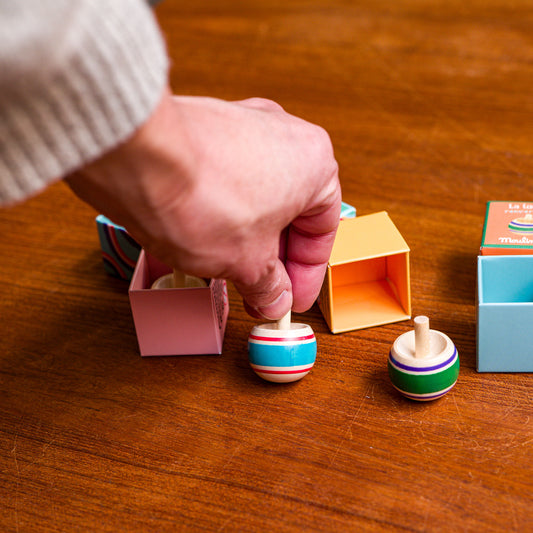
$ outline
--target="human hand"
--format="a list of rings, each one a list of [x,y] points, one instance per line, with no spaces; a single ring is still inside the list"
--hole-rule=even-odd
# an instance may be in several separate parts
[[[320,290],[339,219],[341,199],[337,165],[328,135],[323,129],[288,114],[278,105],[268,100],[256,99],[234,102],[198,97],[172,97],[167,91],[154,113],[132,138],[112,151],[68,177],[67,181],[76,194],[117,223],[123,225],[144,248],[170,266],[200,277],[222,278],[232,281],[242,296],[249,313],[258,318],[278,319],[291,308],[302,313],[312,305]]]

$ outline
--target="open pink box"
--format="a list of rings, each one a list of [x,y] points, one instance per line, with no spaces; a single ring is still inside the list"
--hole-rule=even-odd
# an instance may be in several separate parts
[[[142,249],[129,287],[129,297],[141,356],[185,355],[204,354],[221,354],[224,335],[229,309],[226,280],[211,279],[208,287],[157,289],[150,289],[153,282],[160,277],[171,272],[170,268],[145,252]]]

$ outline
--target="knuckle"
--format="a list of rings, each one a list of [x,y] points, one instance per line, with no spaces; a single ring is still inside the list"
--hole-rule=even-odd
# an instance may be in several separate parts
[[[260,97],[254,97],[246,100],[249,105],[258,109],[266,110],[271,111],[279,111],[284,110],[282,106],[276,102],[272,100]]]

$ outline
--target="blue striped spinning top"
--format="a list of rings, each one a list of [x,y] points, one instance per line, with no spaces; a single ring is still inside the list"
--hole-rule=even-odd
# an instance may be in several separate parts
[[[253,328],[248,339],[249,362],[252,368],[260,377],[271,382],[284,383],[296,381],[308,374],[315,362],[317,350],[316,338],[311,327],[305,324],[297,323],[290,323],[290,312],[288,316],[277,322],[258,325]]]

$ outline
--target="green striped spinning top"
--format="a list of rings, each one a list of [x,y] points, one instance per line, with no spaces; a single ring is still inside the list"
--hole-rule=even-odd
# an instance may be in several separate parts
[[[419,401],[427,401],[439,398],[448,392],[455,384],[458,377],[460,364],[456,347],[447,335],[441,332],[429,329],[429,319],[424,316],[419,316],[414,319],[414,329],[403,334],[396,339],[389,353],[388,364],[389,375],[395,388],[408,398]]]

